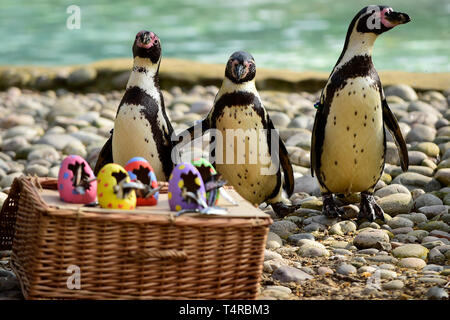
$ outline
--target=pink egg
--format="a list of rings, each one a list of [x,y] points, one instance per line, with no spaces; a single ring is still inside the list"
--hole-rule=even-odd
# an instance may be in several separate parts
[[[96,201],[97,185],[97,181],[95,180],[95,175],[86,160],[77,155],[68,155],[63,161],[60,168],[58,176],[58,189],[61,201],[72,203],[86,204]]]

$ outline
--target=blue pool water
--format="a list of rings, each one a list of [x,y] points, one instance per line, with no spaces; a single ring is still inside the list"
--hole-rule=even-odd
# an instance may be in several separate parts
[[[73,0],[69,1],[39,0],[34,1],[0,0],[0,64],[56,65],[88,63],[100,59],[131,56],[131,47],[135,34],[142,29],[152,30],[161,37],[164,56],[208,62],[225,63],[229,55],[236,50],[246,50],[252,53],[259,67],[299,70],[317,70],[330,71],[339,56],[348,26],[355,13],[373,1],[359,0],[186,0],[141,0],[123,1],[101,0]],[[379,38],[374,49],[374,64],[379,69],[431,72],[450,71],[449,57],[450,53],[450,0],[393,0],[385,3],[411,16],[413,22],[398,27]],[[80,29],[70,30],[65,26],[69,15],[65,10],[72,4],[79,6],[81,13]]]

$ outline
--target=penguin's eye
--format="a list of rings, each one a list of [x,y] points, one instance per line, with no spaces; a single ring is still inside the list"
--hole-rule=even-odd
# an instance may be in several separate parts
[[[156,46],[158,44],[158,40],[155,40],[154,43]]]

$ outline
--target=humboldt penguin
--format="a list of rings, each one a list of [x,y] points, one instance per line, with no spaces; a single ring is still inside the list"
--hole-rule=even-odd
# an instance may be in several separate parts
[[[312,134],[311,161],[311,173],[317,177],[323,197],[323,213],[333,218],[339,216],[344,212],[334,203],[333,194],[344,194],[361,193],[361,200],[359,218],[366,218],[371,221],[377,218],[384,219],[383,210],[374,200],[373,191],[384,170],[386,148],[385,125],[393,137],[399,152],[402,170],[406,171],[409,163],[406,145],[397,121],[387,104],[380,80],[372,62],[372,51],[375,40],[381,34],[399,25],[411,21],[407,14],[393,11],[389,6],[368,6],[360,11],[351,22],[347,33],[343,50],[323,90],[319,101]]]
[[[147,31],[140,31],[136,36],[132,49],[134,59],[133,68],[126,87],[126,91],[119,105],[114,124],[114,128],[110,137],[100,152],[94,171],[96,175],[105,164],[113,162],[123,166],[133,157],[143,157],[150,163],[155,172],[158,181],[168,181],[173,165],[171,157],[172,143],[171,136],[174,131],[166,113],[163,98],[159,85],[159,68],[161,60],[161,42],[155,33]]]
[[[239,194],[254,205],[258,205],[264,202],[271,205],[277,215],[284,216],[296,210],[299,206],[288,205],[282,195],[283,185],[281,173],[284,172],[284,188],[290,197],[293,192],[294,184],[293,171],[286,148],[264,107],[255,85],[256,68],[254,58],[246,52],[239,51],[232,54],[227,63],[223,82],[219,91],[216,96],[213,106],[206,118],[198,124],[188,129],[185,137],[196,138],[196,128],[200,128],[202,134],[209,130],[213,148],[211,155],[214,159],[213,164],[218,171],[228,183],[232,185]],[[181,143],[178,147],[180,147],[185,143]]]

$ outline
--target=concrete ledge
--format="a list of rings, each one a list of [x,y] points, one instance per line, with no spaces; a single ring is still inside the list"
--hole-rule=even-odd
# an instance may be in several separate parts
[[[5,89],[12,86],[41,90],[64,88],[72,91],[89,92],[100,92],[112,90],[121,90],[125,87],[132,64],[132,59],[128,58],[103,60],[89,64],[81,65],[49,67],[31,66],[0,66],[0,89]],[[168,89],[174,86],[179,86],[183,88],[188,88],[198,85],[221,85],[224,73],[224,64],[210,64],[178,59],[164,58],[161,63],[160,76],[162,88]],[[260,90],[302,91],[315,92],[322,89],[328,79],[329,73],[316,71],[294,72],[296,71],[257,68],[257,85]],[[450,89],[450,73],[415,73],[399,71],[380,71],[380,77],[383,85],[406,84],[419,91],[430,90],[437,90],[441,91]]]

